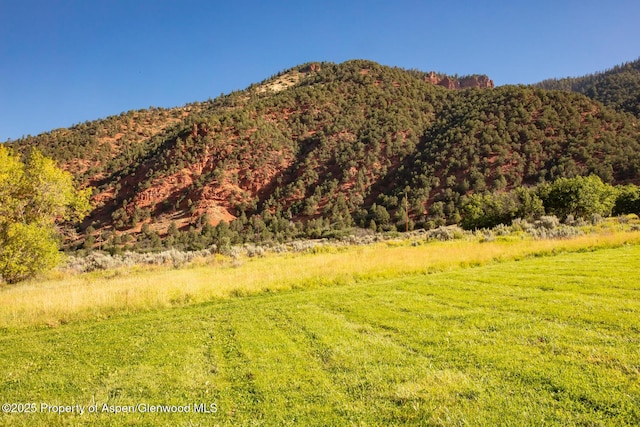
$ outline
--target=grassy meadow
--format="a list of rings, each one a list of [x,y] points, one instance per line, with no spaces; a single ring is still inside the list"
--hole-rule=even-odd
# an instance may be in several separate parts
[[[504,236],[490,242],[479,243],[476,238],[442,242],[434,241],[398,240],[363,246],[321,247],[311,253],[272,254],[262,257],[232,259],[228,257],[216,256],[193,261],[186,268],[156,267],[133,267],[79,274],[55,273],[50,277],[0,289],[0,328],[6,328],[43,325],[54,326],[80,320],[104,318],[125,313],[188,305],[232,297],[255,295],[295,289],[299,290],[338,285],[346,285],[376,279],[431,273],[566,251],[580,251],[640,243],[640,232],[608,230],[564,240],[534,240],[520,236]]]
[[[234,264],[222,258],[203,260],[185,269],[132,269],[59,277],[0,290],[0,403],[15,403],[0,415],[0,426],[87,425],[381,425],[506,425],[640,425],[640,233],[595,234],[559,241],[507,239],[483,243],[464,241],[430,243],[416,246],[400,242],[328,250],[314,254],[285,255],[246,259]],[[52,412],[57,404],[84,408],[85,414]],[[176,413],[150,412],[162,406],[184,411]]]

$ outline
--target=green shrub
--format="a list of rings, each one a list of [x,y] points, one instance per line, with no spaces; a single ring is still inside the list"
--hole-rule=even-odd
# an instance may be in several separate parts
[[[613,215],[636,214],[636,215],[640,214],[640,189],[634,185],[628,185],[624,186],[618,187],[618,192],[612,212]]]
[[[592,175],[587,177],[561,178],[549,184],[543,184],[538,189],[538,194],[543,203],[546,213],[555,215],[563,219],[571,215],[577,218],[590,218],[594,213],[606,218],[610,216],[615,205],[618,192],[613,186],[605,183],[597,176]]]

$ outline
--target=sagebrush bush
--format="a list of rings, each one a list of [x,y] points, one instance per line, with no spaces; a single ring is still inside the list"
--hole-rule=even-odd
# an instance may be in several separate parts
[[[253,244],[245,244],[244,246],[244,250],[247,256],[250,257],[261,257],[265,255],[266,251],[264,247],[255,245]]]
[[[597,213],[595,213],[591,215],[591,223],[592,225],[596,225],[600,224],[604,221],[603,217],[599,214]]]
[[[435,229],[430,230],[425,233],[426,239],[429,240],[447,241],[464,238],[465,231],[457,225],[453,225],[451,226],[441,226]]]
[[[514,232],[526,231],[530,229],[534,228],[534,225],[529,222],[525,219],[519,218],[517,218],[512,221],[511,228],[511,230]]]
[[[506,236],[511,234],[511,227],[508,226],[504,224],[500,224],[498,225],[492,229],[493,233],[497,236]]]
[[[480,235],[480,239],[478,240],[482,243],[487,242],[494,242],[496,239],[494,234],[492,230],[483,229],[485,230],[479,230]]]
[[[579,236],[584,235],[583,231],[576,227],[568,226],[566,225],[562,225],[551,229],[543,227],[529,230],[528,233],[535,239],[567,239]]]
[[[534,225],[537,229],[541,229],[541,228],[549,230],[553,229],[559,226],[560,224],[560,220],[554,215],[550,215],[546,216],[542,216],[539,220],[535,221]]]
[[[167,251],[151,253],[125,252],[123,255],[112,255],[102,252],[92,252],[85,257],[70,256],[62,268],[77,272],[88,272],[98,270],[106,270],[139,265],[171,265],[177,268],[183,266],[196,258],[209,256],[215,252],[209,249],[185,252],[172,249]]]
[[[630,220],[628,216],[622,215],[621,215],[617,217],[617,219],[619,224],[628,224]]]

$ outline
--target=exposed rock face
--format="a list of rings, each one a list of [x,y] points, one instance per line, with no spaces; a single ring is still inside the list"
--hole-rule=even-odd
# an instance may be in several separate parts
[[[423,79],[427,82],[444,87],[448,89],[484,88],[494,88],[494,82],[485,75],[475,75],[458,78],[447,76],[440,77],[433,71]]]
[[[428,76],[425,77],[425,81],[433,84],[437,84],[440,82],[440,78],[437,76],[435,72],[431,71]]]
[[[455,81],[449,77],[447,76],[438,82],[438,85],[442,86],[448,89],[455,89],[457,81]]]
[[[318,63],[311,63],[300,71],[304,73],[317,72],[321,70],[321,65]]]
[[[481,88],[494,88],[494,82],[485,75],[477,75],[475,76],[471,76],[463,78],[458,81],[460,90],[461,89],[474,87]]]

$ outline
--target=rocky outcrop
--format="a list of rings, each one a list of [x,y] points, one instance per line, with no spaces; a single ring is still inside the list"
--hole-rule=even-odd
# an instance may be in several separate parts
[[[440,82],[441,78],[436,75],[436,73],[432,71],[424,78],[425,81],[433,84],[437,84]]]
[[[427,82],[444,87],[448,89],[484,88],[494,88],[494,82],[485,75],[475,75],[459,78],[443,75],[439,75],[434,72],[431,72],[423,79]]]
[[[321,65],[318,63],[310,63],[310,64],[306,66],[300,70],[303,73],[310,73],[317,72],[321,70]]]
[[[494,88],[494,82],[485,75],[473,75],[475,76],[470,76],[459,79],[458,82],[459,86],[457,87],[461,89],[470,88]]]

